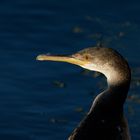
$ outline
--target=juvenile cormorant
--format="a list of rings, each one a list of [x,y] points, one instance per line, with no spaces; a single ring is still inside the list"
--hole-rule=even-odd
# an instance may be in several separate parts
[[[130,138],[128,126],[127,122],[124,116],[123,107],[124,103],[126,99],[130,84],[131,76],[131,74],[130,69],[126,60],[116,51],[110,48],[102,47],[91,47],[82,50],[74,54],[66,56],[61,56],[41,55],[37,56],[37,60],[43,61],[47,60],[48,61],[58,61],[71,63],[92,71],[97,71],[105,75],[107,79],[108,87],[94,99],[93,103],[89,111],[83,120],[79,125],[73,132],[68,139],[69,140],[130,140]]]

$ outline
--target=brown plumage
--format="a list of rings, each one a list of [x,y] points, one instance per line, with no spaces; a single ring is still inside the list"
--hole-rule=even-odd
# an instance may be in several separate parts
[[[79,51],[79,52],[72,55],[66,56],[57,56],[43,55],[39,55],[36,60],[40,60],[57,61],[66,62],[74,64],[90,70],[97,71],[105,75],[107,79],[108,86],[106,90],[101,93],[95,98],[91,107],[88,113],[83,120],[79,125],[73,132],[68,139],[69,140],[130,140],[128,125],[123,112],[123,106],[126,99],[129,88],[131,77],[130,69],[127,62],[126,61],[118,52],[110,48],[102,47],[92,47]]]

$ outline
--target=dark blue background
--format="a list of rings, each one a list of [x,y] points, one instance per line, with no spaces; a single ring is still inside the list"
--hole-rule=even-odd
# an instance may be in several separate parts
[[[37,62],[35,59],[37,55],[41,53],[64,54],[70,54],[88,46],[94,45],[101,39],[102,43],[119,51],[128,61],[132,70],[132,81],[128,98],[125,105],[125,113],[128,119],[131,133],[133,140],[140,140],[140,97],[139,93],[140,89],[140,18],[140,2],[132,1],[125,1],[85,0],[37,0],[1,0],[0,3],[0,140],[54,140],[58,139],[65,140],[80,121],[88,110],[92,102],[93,97],[105,87],[105,79],[101,76],[95,79],[95,73],[83,72],[82,68],[65,63],[47,62]]]

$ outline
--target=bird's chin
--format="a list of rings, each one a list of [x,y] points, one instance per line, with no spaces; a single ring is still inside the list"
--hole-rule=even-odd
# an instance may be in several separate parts
[[[89,63],[82,65],[81,66],[81,67],[92,71],[97,71],[96,66],[95,64],[89,64],[91,63],[87,64]]]

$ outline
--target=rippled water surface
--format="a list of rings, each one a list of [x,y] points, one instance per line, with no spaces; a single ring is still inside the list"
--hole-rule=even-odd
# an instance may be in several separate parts
[[[100,41],[105,45],[113,48],[119,51],[128,61],[132,70],[132,81],[128,97],[125,106],[125,113],[128,119],[131,133],[133,140],[140,140],[140,53],[140,19],[139,15],[140,11],[140,2],[117,2],[109,1],[107,2],[103,0],[98,1],[86,0],[73,0],[69,1],[63,0],[57,1],[59,0],[23,0],[6,0],[4,1],[0,1],[0,140],[54,140],[58,139],[65,140],[83,117],[88,110],[92,102],[93,97],[105,87],[105,78],[96,73],[91,73],[80,68],[69,64],[52,62],[37,62],[35,59],[37,55],[41,53],[70,54],[86,47],[94,45]]]

